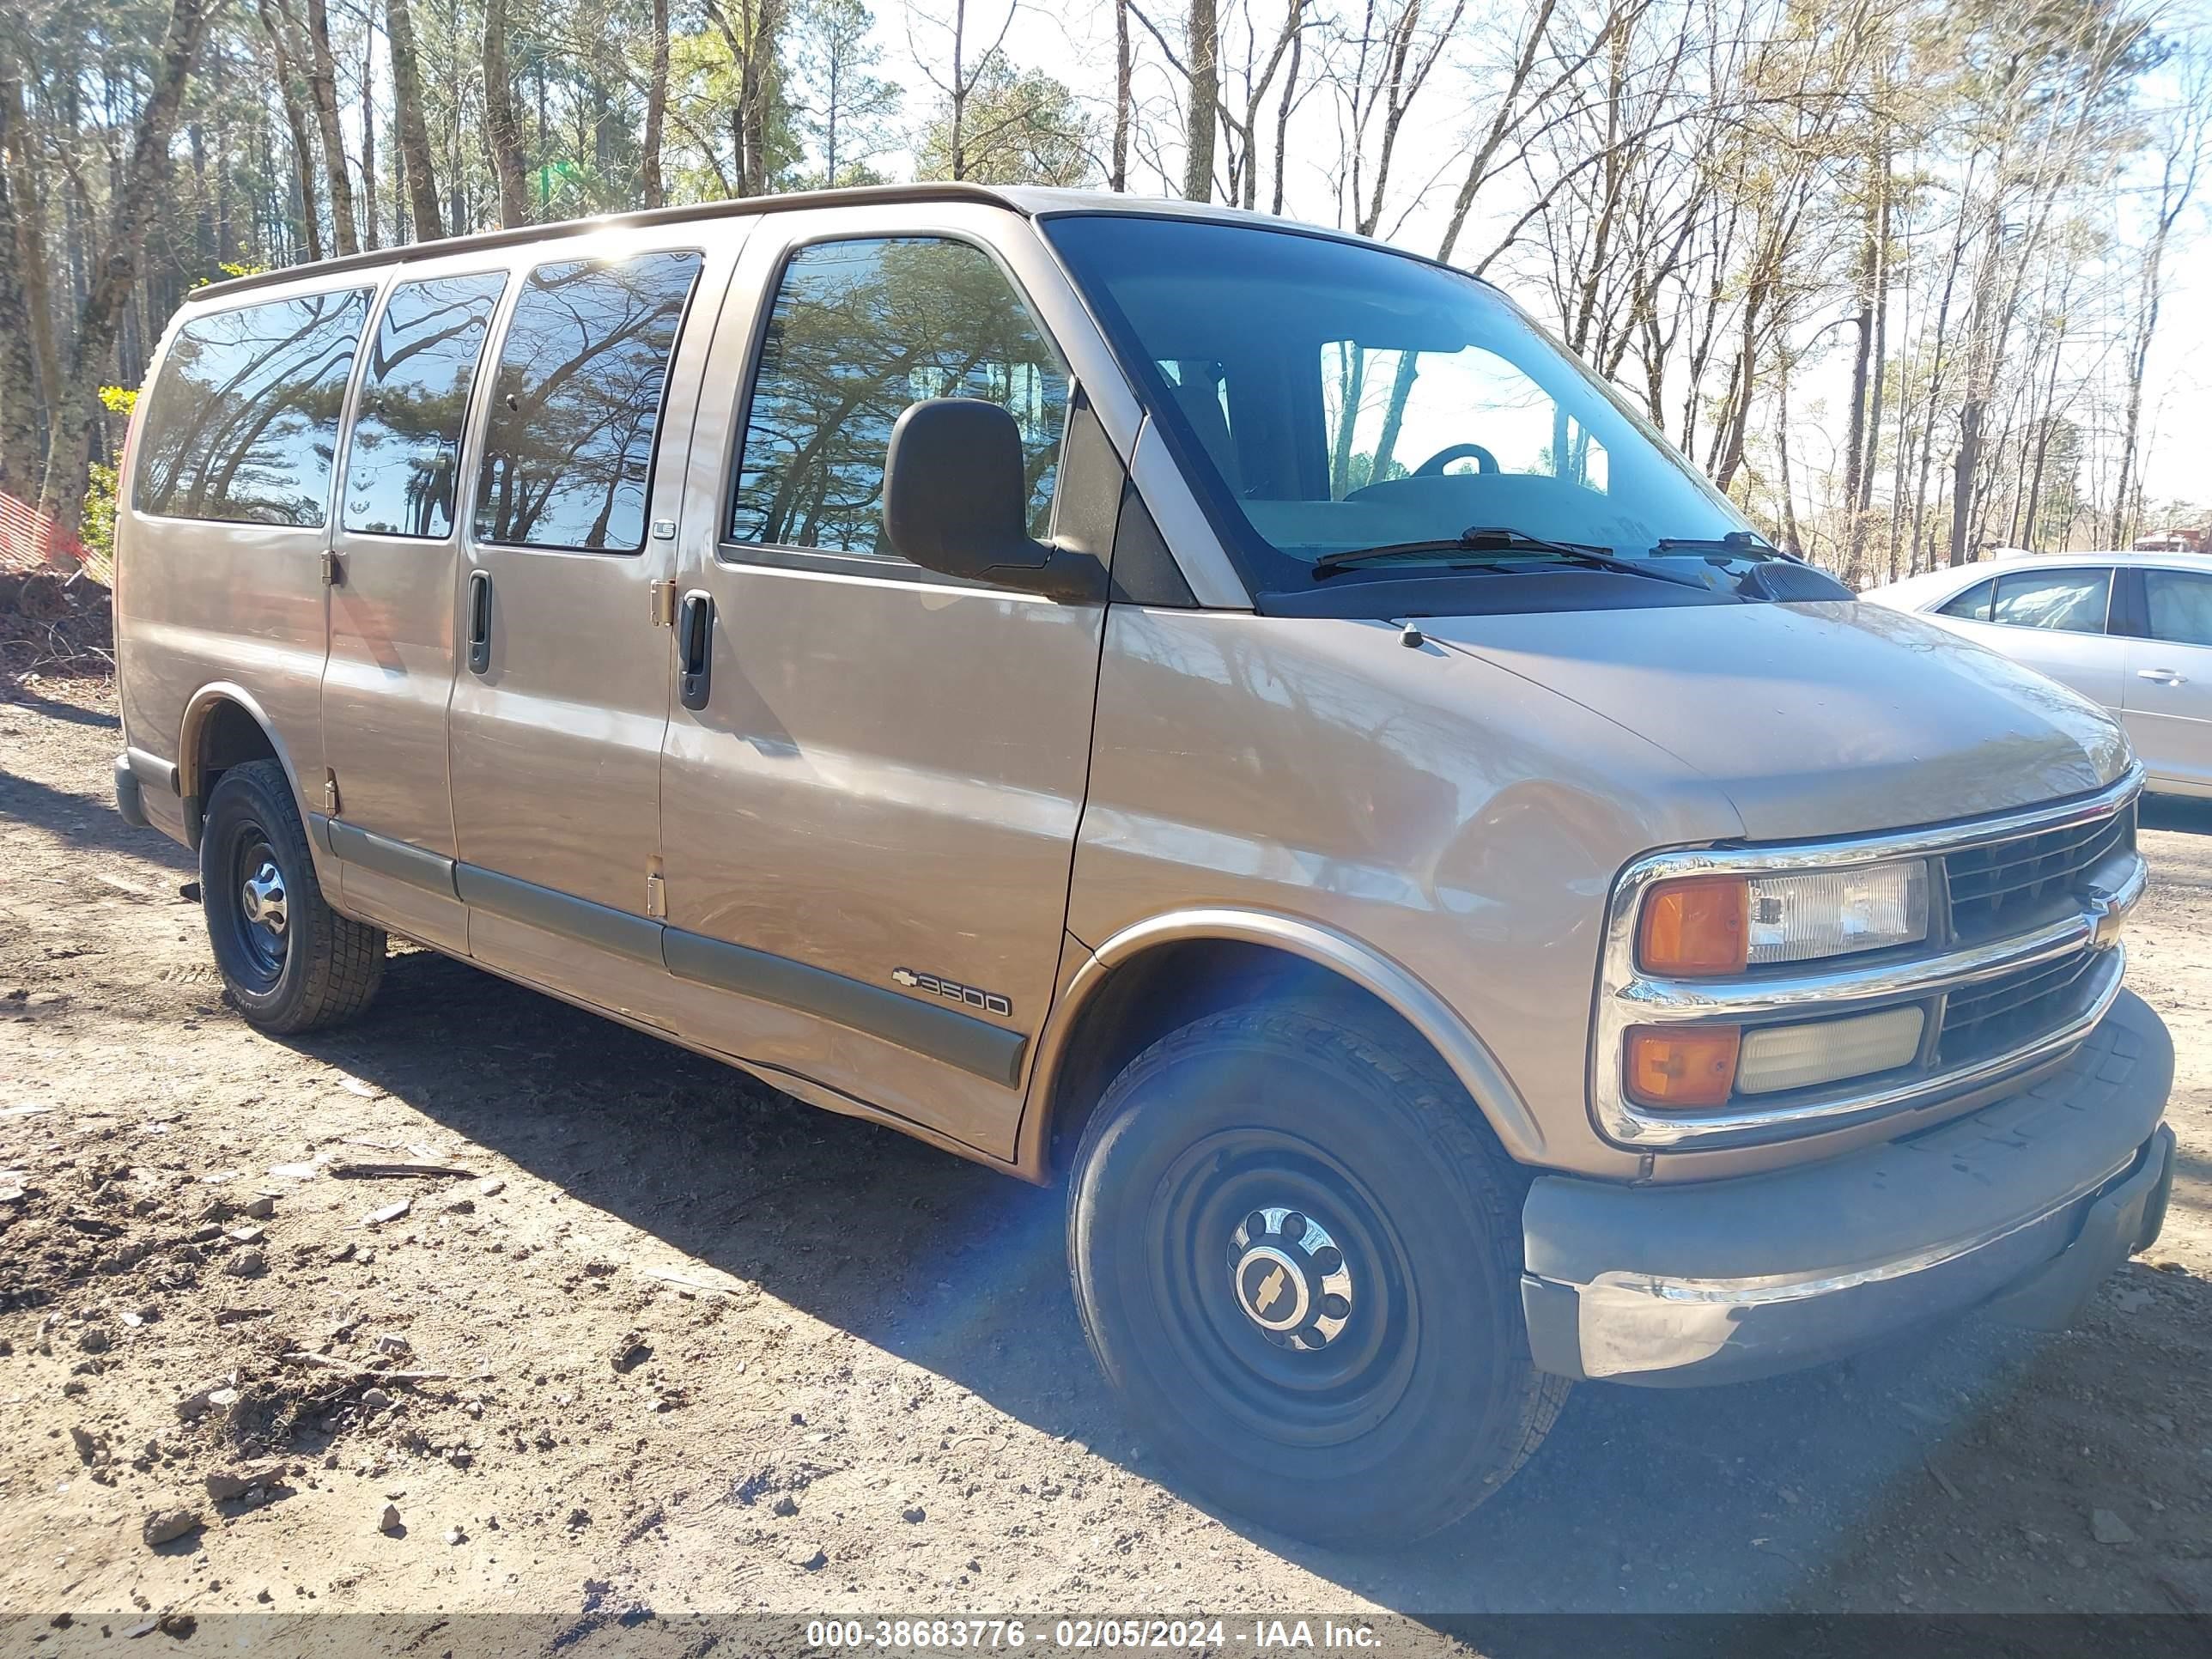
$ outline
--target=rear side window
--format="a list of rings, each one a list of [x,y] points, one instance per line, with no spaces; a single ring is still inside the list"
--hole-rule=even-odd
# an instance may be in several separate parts
[[[616,263],[567,261],[541,265],[530,275],[517,301],[502,348],[476,510],[475,533],[482,541],[512,545],[631,553],[642,548],[652,469],[670,359],[702,257],[694,251],[643,254]]]
[[[371,349],[349,449],[343,524],[350,531],[443,539],[452,530],[461,433],[472,383],[493,312],[507,283],[503,272],[404,282],[393,288]]]
[[[293,298],[196,316],[181,327],[167,356],[143,419],[133,505],[146,514],[204,520],[320,528],[325,521],[341,409],[367,315],[370,290],[361,289]]]
[[[2110,583],[2110,570],[2075,568],[2013,574],[1998,579],[1991,618],[1996,623],[2058,631],[2102,633],[2106,628]]]
[[[1023,442],[1032,534],[1046,534],[1069,389],[1069,374],[1007,278],[988,253],[970,244],[936,237],[843,240],[804,247],[793,253],[779,287],[760,356],[729,526],[732,541],[865,554],[883,552],[880,507],[883,474],[890,429],[906,407],[926,399],[954,396],[997,403],[1014,416]]]
[[[2178,571],[2146,568],[2142,572],[2148,636],[2155,641],[2212,647],[2212,576]]]
[[[1978,583],[1937,609],[1938,613],[1961,618],[1986,622],[1990,620],[1995,583],[1993,580]]]

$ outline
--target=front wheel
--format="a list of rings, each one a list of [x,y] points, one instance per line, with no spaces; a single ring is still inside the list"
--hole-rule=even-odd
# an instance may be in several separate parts
[[[1068,1243],[1076,1299],[1095,1355],[1128,1408],[1193,1488],[1269,1528],[1321,1542],[1392,1541],[1419,1537],[1473,1510],[1531,1455],[1556,1416],[1568,1386],[1533,1369],[1519,1307],[1519,1208],[1516,1188],[1463,1092],[1413,1036],[1384,1019],[1315,1008],[1263,1005],[1197,1020],[1150,1047],[1115,1080],[1084,1134],[1073,1171]]]
[[[278,762],[265,760],[234,766],[224,772],[210,797],[200,845],[202,900],[211,948],[232,1000],[252,1024],[276,1035],[295,1034],[349,1019],[367,1006],[380,985],[387,941],[383,931],[339,915],[324,900],[289,780]]]

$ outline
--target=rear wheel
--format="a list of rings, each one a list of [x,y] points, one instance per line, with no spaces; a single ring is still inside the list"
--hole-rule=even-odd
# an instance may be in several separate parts
[[[382,931],[337,915],[323,898],[289,780],[279,763],[264,759],[225,770],[209,799],[200,847],[202,902],[213,953],[233,1000],[251,1024],[276,1035],[299,1033],[350,1018],[367,1007],[380,981],[387,939]]]
[[[1462,1091],[1412,1034],[1382,1018],[1281,1005],[1233,1011],[1194,1022],[1146,1049],[1111,1085],[1079,1145],[1072,1180],[1069,1251],[1076,1297],[1096,1356],[1137,1419],[1193,1488],[1270,1528],[1322,1541],[1404,1540],[1435,1530],[1476,1506],[1532,1453],[1555,1418],[1568,1386],[1532,1367],[1519,1307],[1519,1188]]]

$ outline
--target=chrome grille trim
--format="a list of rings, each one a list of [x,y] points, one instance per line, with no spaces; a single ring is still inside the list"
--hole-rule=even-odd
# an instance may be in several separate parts
[[[2122,830],[2092,865],[2073,864],[2061,878],[2075,896],[2070,913],[2005,937],[1954,943],[1946,904],[1926,945],[1698,980],[1644,975],[1635,965],[1635,929],[1644,895],[1655,882],[1680,876],[1820,869],[1916,856],[1942,863],[1948,854],[2065,831],[2062,849],[2090,846],[2130,817],[2144,778],[2137,764],[2114,784],[2087,798],[1952,825],[1831,842],[1776,847],[1690,848],[1650,854],[1631,864],[1614,885],[1602,948],[1589,1073],[1592,1119],[1607,1139],[1639,1151],[1752,1144],[1846,1126],[1891,1112],[1932,1104],[2059,1057],[2087,1036],[2118,995],[2124,963],[2118,927],[2144,889],[2144,867]],[[1681,1021],[1752,1024],[1859,1012],[1915,1000],[1929,1007],[1929,1035],[1916,1066],[1783,1099],[1740,1098],[1719,1109],[1673,1113],[1641,1108],[1626,1097],[1621,1072],[1624,1039],[1630,1026]],[[2057,1024],[2000,1051],[1945,1063],[1940,1046],[1948,1004],[1954,992],[1971,1007],[1975,988],[2079,958],[2074,997],[2061,1003]],[[1985,868],[2002,870],[2008,860],[1983,860]]]

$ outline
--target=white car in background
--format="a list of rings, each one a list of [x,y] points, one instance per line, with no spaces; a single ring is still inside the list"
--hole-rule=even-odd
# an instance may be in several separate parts
[[[1912,612],[2045,673],[2105,707],[2120,720],[2147,770],[2149,790],[2212,798],[2212,554],[2091,552],[2013,556],[1914,576],[1863,593],[1864,601]]]

